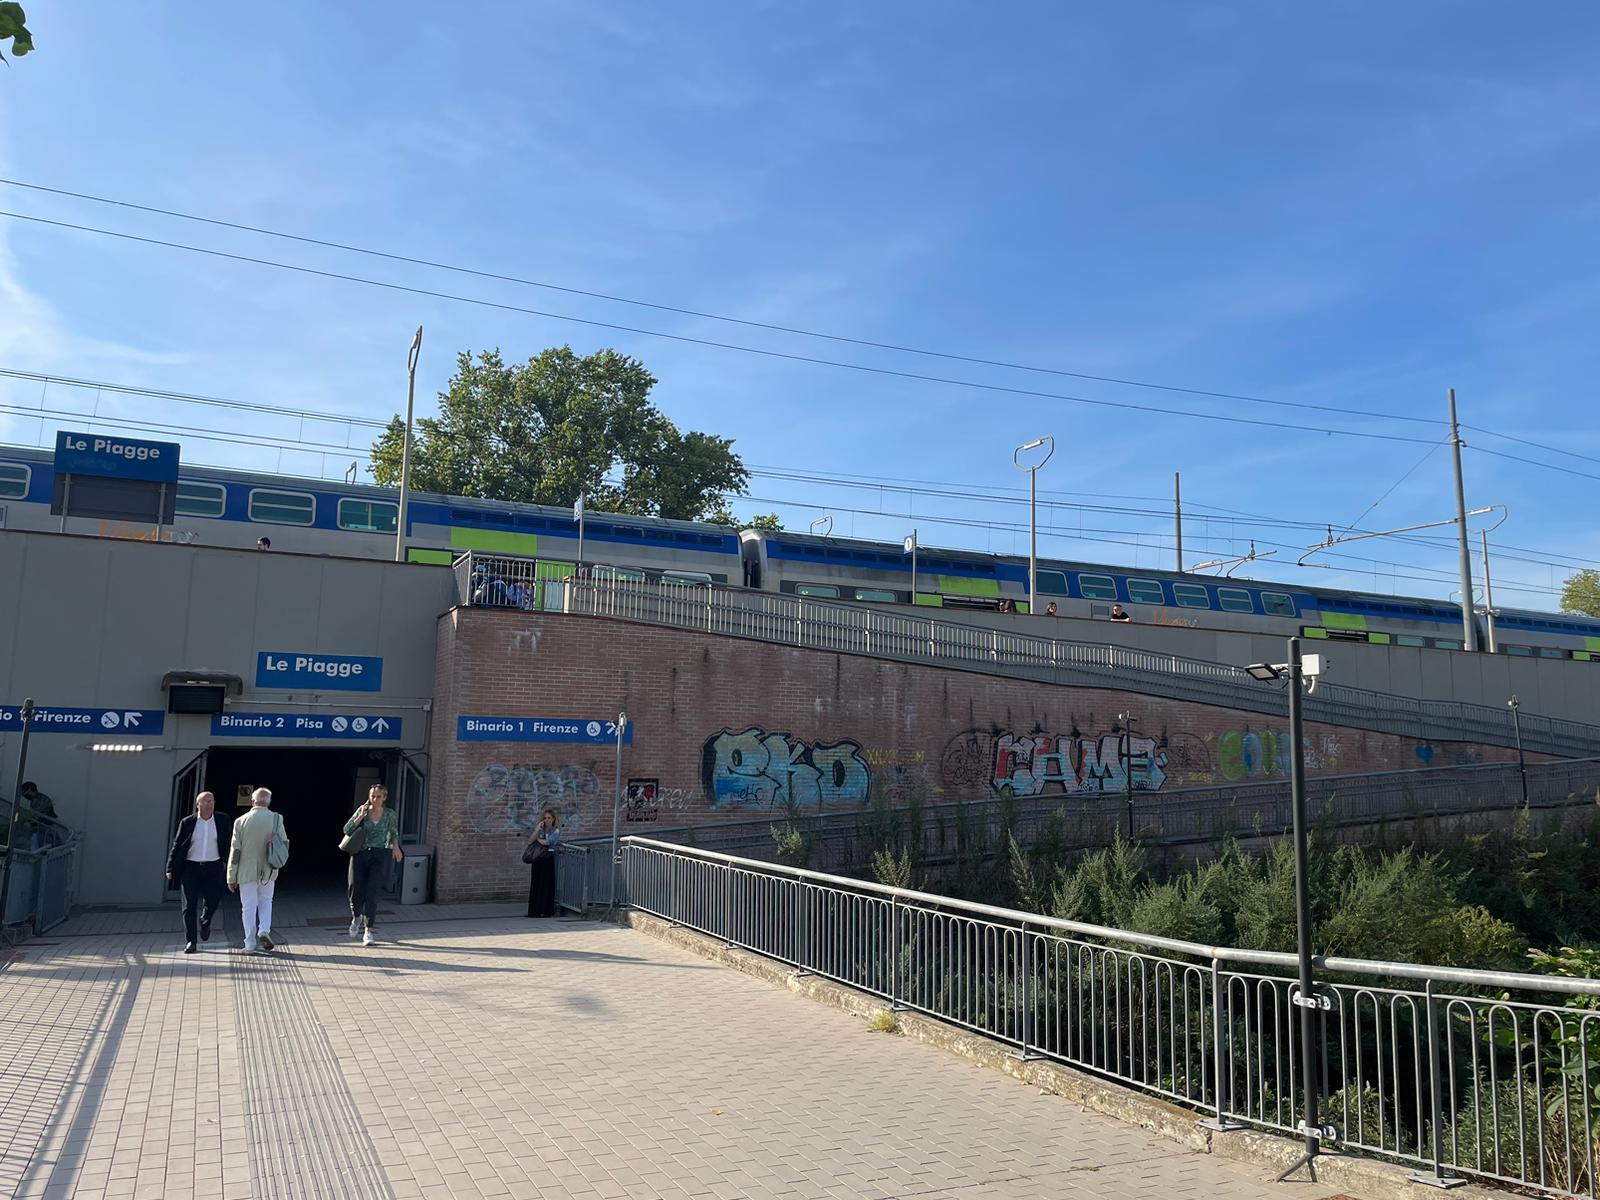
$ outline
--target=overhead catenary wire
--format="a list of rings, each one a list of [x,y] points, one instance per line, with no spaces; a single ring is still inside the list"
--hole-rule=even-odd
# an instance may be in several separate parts
[[[948,377],[726,342],[571,315],[285,262],[0,209],[0,217],[185,252],[385,290],[624,333],[762,357],[950,387],[1088,406],[1313,434],[1431,446],[1432,438],[1310,425],[1180,409],[1060,393],[977,380]]]
[[[366,247],[84,192],[0,177],[1,185],[64,197],[410,265],[717,322],[873,349],[976,365],[1201,397],[1420,424],[1443,425],[1442,419],[1303,402],[1126,378],[919,347],[756,320],[581,288]]]

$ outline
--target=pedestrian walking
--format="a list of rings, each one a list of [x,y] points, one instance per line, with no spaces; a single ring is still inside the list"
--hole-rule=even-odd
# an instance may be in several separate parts
[[[396,863],[403,861],[397,815],[387,804],[388,790],[382,785],[374,785],[369,791],[368,799],[344,825],[345,841],[340,844],[351,853],[348,899],[352,918],[348,935],[353,939],[359,937],[368,947],[376,942],[375,926],[379,887],[390,859]]]
[[[270,934],[275,883],[281,868],[287,861],[289,842],[280,815],[270,810],[272,794],[268,788],[258,788],[252,794],[250,811],[234,823],[227,866],[227,881],[231,890],[240,894],[243,922],[243,949],[248,952],[260,950],[271,951],[275,944]]]
[[[170,850],[166,871],[166,880],[181,887],[183,895],[183,917],[186,942],[184,953],[196,953],[198,943],[209,940],[212,924],[221,903],[227,861],[230,851],[231,820],[226,814],[216,812],[214,793],[203,791],[196,796],[195,810],[180,822]]]
[[[560,843],[558,815],[553,808],[545,808],[523,855],[523,860],[531,866],[530,886],[527,917],[532,918],[554,917],[556,913],[555,888],[555,855]]]

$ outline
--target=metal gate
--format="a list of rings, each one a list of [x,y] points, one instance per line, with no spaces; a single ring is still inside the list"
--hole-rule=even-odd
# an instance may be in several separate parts
[[[202,751],[174,775],[172,789],[172,809],[168,835],[169,839],[175,834],[178,824],[193,810],[196,796],[205,789],[208,751]],[[178,884],[168,881],[162,898],[175,902],[180,898]]]

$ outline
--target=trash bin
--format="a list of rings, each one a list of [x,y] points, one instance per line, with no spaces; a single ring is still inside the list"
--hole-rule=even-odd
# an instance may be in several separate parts
[[[401,870],[399,902],[403,905],[424,904],[431,899],[431,869],[434,850],[431,846],[402,847],[403,860]]]

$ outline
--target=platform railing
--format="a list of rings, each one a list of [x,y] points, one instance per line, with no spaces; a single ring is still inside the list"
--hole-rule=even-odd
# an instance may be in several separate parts
[[[1408,1162],[1427,1183],[1469,1176],[1520,1186],[1541,1195],[1594,1197],[1600,1089],[1600,1010],[1600,981],[1329,957],[1315,959],[1315,1060],[1306,1062],[1296,1035],[1300,999],[1294,954],[1203,945],[972,903],[632,836],[623,840],[624,872],[633,908],[878,997],[892,1008],[919,1012],[1009,1044],[1020,1057],[1046,1057],[1188,1106],[1220,1130],[1252,1128],[1299,1136],[1308,1126],[1337,1148]],[[1306,1113],[1300,1079],[1314,1071],[1318,1112]]]
[[[1056,639],[942,621],[936,618],[775,593],[674,583],[642,583],[576,578],[561,581],[559,606],[551,597],[559,586],[544,580],[541,607],[814,649],[970,668],[1017,678],[1138,692],[1274,715],[1283,714],[1286,704],[1281,683],[1254,680],[1242,667],[1115,645]],[[1512,746],[1518,731],[1507,709],[1449,701],[1430,701],[1322,682],[1306,700],[1306,718],[1426,740],[1477,741]],[[1579,756],[1600,751],[1600,726],[1520,713],[1521,744],[1531,752]],[[495,579],[531,577],[532,561],[469,552],[456,561],[462,604],[477,603],[471,596],[500,597]]]

